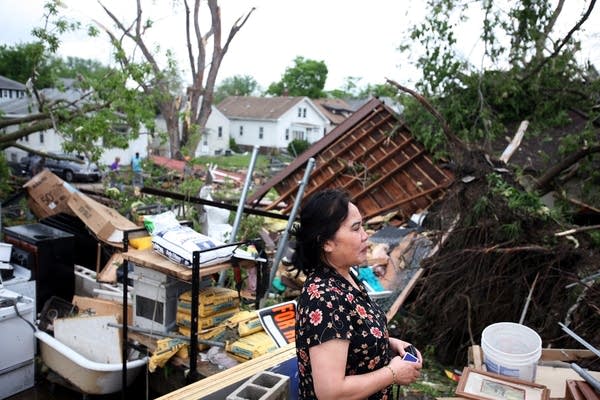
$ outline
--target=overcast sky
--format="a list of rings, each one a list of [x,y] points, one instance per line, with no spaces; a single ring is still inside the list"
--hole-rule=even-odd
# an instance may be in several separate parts
[[[220,2],[223,24],[223,36],[227,35],[234,21],[255,7],[255,12],[233,40],[221,66],[218,81],[236,75],[251,75],[264,90],[271,83],[279,80],[287,67],[293,66],[293,59],[298,56],[325,62],[329,70],[326,90],[341,88],[348,76],[361,78],[358,85],[385,83],[385,77],[410,86],[417,76],[409,61],[397,49],[410,26],[421,19],[426,11],[423,0],[404,1],[400,0],[225,0]],[[43,0],[0,0],[0,35],[2,43],[11,45],[31,41],[31,29],[42,24]],[[175,16],[170,0],[157,0],[158,5],[145,9],[145,15],[153,18],[155,35],[149,44],[160,44],[162,49],[173,48],[183,69],[187,64],[184,17],[180,14]],[[104,35],[99,39],[91,40],[82,33],[64,38],[59,55],[95,59],[107,65],[110,61],[110,49]],[[95,17],[110,26],[94,0],[63,0],[62,13],[87,24]],[[581,55],[582,59],[591,59],[596,66],[600,67],[600,10],[594,10],[583,36],[586,43]],[[480,20],[475,19],[463,26],[459,40],[459,50],[463,56],[477,61],[480,50],[477,40]],[[120,17],[130,16],[135,10],[135,0],[104,0],[104,4]],[[569,0],[565,13],[572,15],[569,24],[573,24],[588,2],[581,0]],[[184,80],[190,75],[183,72]]]

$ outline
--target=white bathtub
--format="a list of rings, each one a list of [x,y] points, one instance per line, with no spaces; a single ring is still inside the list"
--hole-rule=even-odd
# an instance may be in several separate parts
[[[52,336],[42,331],[36,331],[35,335],[39,341],[41,357],[44,364],[83,393],[88,394],[106,394],[120,391],[122,384],[122,363],[101,363],[92,361],[83,356],[57,340]],[[127,385],[129,386],[146,365],[148,357],[127,362]]]

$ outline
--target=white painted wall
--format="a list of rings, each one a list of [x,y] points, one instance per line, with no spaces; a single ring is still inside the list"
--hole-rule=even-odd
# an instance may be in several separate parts
[[[212,106],[212,110],[207,122],[205,132],[202,136],[201,140],[195,152],[195,156],[208,155],[215,155],[216,151],[223,153],[229,148],[230,128],[230,120],[224,115],[214,106]]]

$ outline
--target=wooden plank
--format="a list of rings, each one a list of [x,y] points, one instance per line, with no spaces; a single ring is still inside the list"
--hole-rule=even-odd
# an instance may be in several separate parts
[[[203,379],[172,392],[160,397],[154,400],[192,400],[201,399],[215,392],[232,384],[249,378],[258,372],[266,370],[296,356],[295,344],[291,344],[256,358],[227,369],[222,372]]]
[[[161,272],[169,276],[175,277],[184,281],[191,281],[192,277],[192,269],[182,265],[173,262],[150,249],[143,250],[129,249],[128,252],[122,253],[123,258],[128,261],[135,263],[141,266]],[[208,266],[204,266],[200,265],[200,277],[207,276],[224,270],[233,266],[231,262],[227,262]],[[254,262],[247,260],[240,260],[240,266],[245,267],[253,266]]]
[[[113,301],[92,297],[86,297],[75,295],[73,298],[73,304],[77,306],[80,313],[90,312],[92,315],[99,316],[116,316],[119,323],[122,323],[122,315],[123,309],[122,305]],[[132,305],[128,305],[128,321],[132,321],[133,319]]]

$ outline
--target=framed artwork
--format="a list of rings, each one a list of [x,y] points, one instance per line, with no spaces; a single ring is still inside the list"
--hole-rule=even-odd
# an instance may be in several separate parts
[[[549,389],[545,386],[531,382],[515,378],[484,371],[477,370],[467,367],[464,369],[456,390],[456,394],[462,397],[478,400],[549,400]]]

